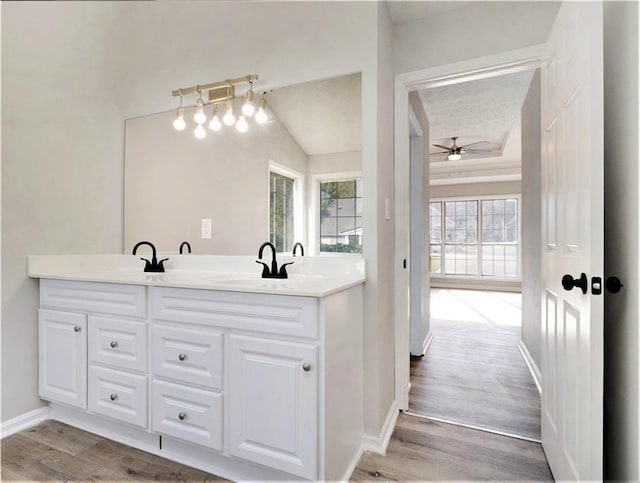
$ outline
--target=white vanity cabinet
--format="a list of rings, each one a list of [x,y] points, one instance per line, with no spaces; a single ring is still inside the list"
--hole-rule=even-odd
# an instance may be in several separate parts
[[[91,412],[143,428],[147,428],[147,335],[145,287],[132,285],[50,280],[41,280],[40,287],[39,337],[40,362],[39,367],[39,394],[43,399],[85,409]]]
[[[87,357],[86,318],[85,314],[57,310],[39,309],[39,394],[41,398],[59,402],[84,409],[86,408],[87,367]]]
[[[242,480],[286,479],[335,480],[346,479],[360,456],[363,435],[362,392],[362,284],[351,286],[326,296],[302,296],[158,286],[42,279],[40,283],[40,397],[52,402],[52,417],[227,478]]]

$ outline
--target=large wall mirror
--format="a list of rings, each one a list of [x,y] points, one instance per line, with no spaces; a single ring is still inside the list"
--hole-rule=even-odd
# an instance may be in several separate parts
[[[360,253],[362,248],[361,109],[361,74],[354,74],[275,89],[267,93],[269,122],[262,125],[251,122],[249,131],[242,133],[227,125],[217,132],[207,130],[205,139],[196,139],[193,133],[193,108],[186,110],[187,129],[178,132],[173,128],[174,110],[127,120],[125,126],[124,203],[124,249],[127,254],[138,241],[149,240],[163,253],[177,252],[182,241],[188,241],[196,254],[237,255],[255,254],[261,243],[269,239],[283,252],[290,252],[294,242],[303,242],[309,254],[345,252]],[[212,220],[212,238],[202,238],[202,220]]]

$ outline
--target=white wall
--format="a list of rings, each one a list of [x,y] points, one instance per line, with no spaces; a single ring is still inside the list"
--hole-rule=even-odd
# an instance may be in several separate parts
[[[494,54],[499,52],[518,49],[546,42],[551,27],[559,7],[559,2],[482,2],[478,1],[473,5],[455,9],[428,18],[400,24],[394,27],[394,69],[396,73],[404,73]]]
[[[453,197],[478,196],[505,195],[520,194],[522,190],[522,185],[520,181],[505,181],[503,182],[469,183],[461,184],[439,185],[432,185],[430,188],[430,198],[435,199]]]
[[[640,481],[640,357],[640,330],[638,326],[640,318],[640,207],[638,189],[640,183],[638,162],[639,116],[639,55],[638,40],[639,9],[637,2],[604,2],[604,91],[605,123],[604,127],[605,189],[605,277],[617,275],[625,286],[619,294],[605,294],[605,364],[604,475],[607,480],[619,480]]]
[[[542,204],[541,191],[541,157],[540,72],[539,68],[534,75],[521,111],[522,139],[522,164],[521,235],[522,271],[522,340],[539,370],[542,368],[541,349],[542,328],[541,324],[542,282],[541,262],[542,258],[542,249],[541,228],[542,224],[541,211]]]
[[[42,406],[37,395],[37,282],[26,277],[26,256],[33,254],[120,252],[122,244],[122,122],[112,87],[116,70],[111,49],[116,6],[112,3],[2,2],[2,11],[2,378],[2,421]]]
[[[189,130],[178,132],[171,126],[176,113],[173,111],[126,120],[124,231],[124,250],[128,253],[139,240],[151,240],[160,252],[177,252],[182,241],[190,242],[193,253],[225,255],[253,255],[264,241],[269,239],[269,162],[273,161],[304,175],[307,169],[307,157],[285,128],[278,121],[262,126],[252,124],[250,132],[240,133],[235,129],[224,129],[217,133],[210,132],[204,140],[196,140]],[[204,217],[212,219],[213,235],[211,239],[201,239],[201,221]]]
[[[365,432],[378,434],[394,398],[393,337],[393,221],[384,221],[384,198],[393,198],[392,153],[392,30],[385,4],[372,2],[147,2],[2,4],[3,42],[3,93],[13,99],[3,110],[3,123],[14,118],[15,126],[3,129],[3,158],[15,157],[3,174],[3,298],[3,327],[4,366],[3,385],[11,383],[12,391],[4,391],[3,420],[38,406],[37,390],[36,299],[35,283],[24,276],[26,254],[41,252],[113,252],[122,250],[122,119],[174,109],[177,101],[169,94],[173,89],[254,73],[261,75],[260,90],[356,72],[362,72],[362,150],[364,186],[364,255],[369,273],[365,289]],[[40,137],[33,143],[33,131]]]

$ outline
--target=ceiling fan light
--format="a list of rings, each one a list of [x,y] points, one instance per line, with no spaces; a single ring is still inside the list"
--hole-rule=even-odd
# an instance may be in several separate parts
[[[459,154],[449,154],[447,158],[450,161],[455,161],[460,160],[462,156]]]

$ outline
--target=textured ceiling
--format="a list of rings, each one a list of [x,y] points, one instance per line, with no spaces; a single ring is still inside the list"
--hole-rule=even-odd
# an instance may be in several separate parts
[[[422,90],[419,94],[430,122],[430,130],[431,144],[451,145],[451,137],[458,136],[457,146],[478,141],[486,140],[491,144],[475,146],[484,149],[490,149],[497,154],[501,152],[510,131],[515,128],[519,128],[520,111],[532,79],[534,70],[527,71],[485,79]],[[441,150],[431,146],[430,153]]]
[[[396,25],[433,16],[452,10],[468,6],[477,2],[461,1],[401,1],[387,0],[387,5],[392,22]]]
[[[267,100],[271,110],[292,136],[306,154],[311,155],[361,151],[361,74],[355,74],[325,80],[315,81],[277,89],[268,94]]]

